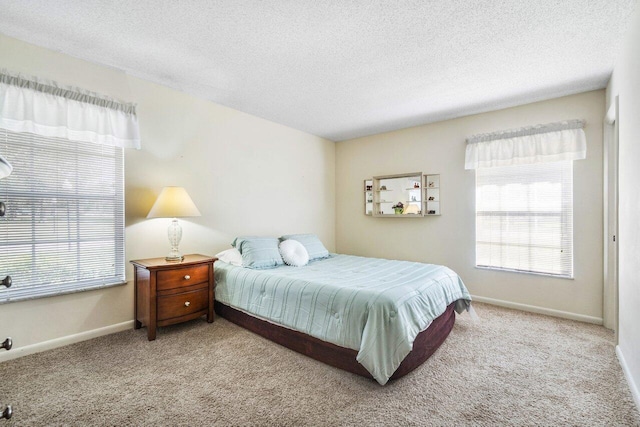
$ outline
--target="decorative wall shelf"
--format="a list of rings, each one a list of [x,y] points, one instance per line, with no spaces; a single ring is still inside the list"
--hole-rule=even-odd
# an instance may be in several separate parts
[[[424,176],[424,187],[425,215],[441,215],[440,200],[440,174],[430,174]]]
[[[440,174],[424,174],[420,172],[402,174],[379,176],[364,180],[365,215],[378,217],[411,218],[418,218],[426,216],[436,216],[441,215],[440,196]]]
[[[373,213],[373,181],[370,179],[364,181],[364,189],[365,211],[365,215],[371,216]]]

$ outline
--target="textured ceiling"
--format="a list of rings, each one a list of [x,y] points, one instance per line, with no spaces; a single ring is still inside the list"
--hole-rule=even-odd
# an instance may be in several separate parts
[[[452,1],[289,0],[272,1],[244,0],[209,1],[205,0],[60,0],[0,0],[0,33],[90,61],[122,69],[132,75],[173,87],[233,108],[336,141],[467,115],[605,87],[613,67],[617,46],[637,0],[538,0]]]

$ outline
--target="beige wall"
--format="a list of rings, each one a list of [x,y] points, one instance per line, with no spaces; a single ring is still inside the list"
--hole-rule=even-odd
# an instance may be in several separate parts
[[[619,321],[618,337],[619,341],[618,352],[637,404],[640,409],[640,236],[640,93],[640,7],[637,7],[616,62],[614,72],[607,90],[607,107],[611,106],[615,101],[616,95],[619,99],[619,256]]]
[[[237,234],[276,235],[309,231],[318,234],[329,249],[334,251],[335,173],[335,146],[332,142],[164,87],[131,77],[120,71],[96,65],[0,35],[0,64],[11,71],[25,73],[98,92],[137,104],[142,138],[142,150],[125,150],[126,216],[126,260],[163,256],[169,251],[166,233],[168,219],[145,220],[145,216],[163,185],[178,185],[186,188],[201,212],[203,217],[183,219],[183,241],[180,247],[184,253],[214,254],[226,248]],[[16,350],[2,355],[21,353],[19,347],[36,346],[58,339],[64,340],[104,328],[109,331],[129,326],[133,318],[133,285],[29,301],[0,305],[0,338],[12,336]],[[132,280],[132,268],[127,266],[127,278]]]
[[[513,306],[596,322],[601,321],[603,276],[602,245],[602,123],[605,112],[605,92],[601,90],[402,130],[338,143],[336,153],[336,191],[337,203],[336,224],[337,248],[339,252],[378,257],[406,259],[447,265],[460,274],[473,295],[499,301]],[[588,150],[587,159],[574,162],[574,222],[575,280],[560,279],[543,276],[475,269],[475,173],[464,169],[465,139],[469,135],[574,118],[585,119]],[[421,218],[374,218],[363,215],[363,179],[373,176],[416,171],[441,174],[440,189],[442,216]]]

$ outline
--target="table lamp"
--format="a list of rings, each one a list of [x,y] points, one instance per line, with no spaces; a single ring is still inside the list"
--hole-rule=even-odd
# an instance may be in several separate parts
[[[168,236],[171,247],[169,255],[165,257],[166,261],[179,262],[184,259],[178,248],[182,235],[182,229],[178,222],[177,218],[184,217],[194,217],[201,216],[201,214],[184,188],[180,187],[169,186],[163,188],[146,218],[173,218],[168,228]]]

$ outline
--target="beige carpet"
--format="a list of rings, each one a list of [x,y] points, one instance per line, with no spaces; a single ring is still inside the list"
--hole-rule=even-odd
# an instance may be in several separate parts
[[[160,329],[156,342],[146,341],[146,330],[131,330],[0,364],[0,403],[13,403],[15,416],[7,425],[185,425],[488,425],[579,425],[583,426],[640,425],[639,417],[615,356],[611,333],[602,327],[526,313],[476,303],[481,322],[474,325],[467,315],[459,317],[449,338],[428,362],[409,375],[382,387],[372,381],[332,368],[272,343],[220,318],[212,325],[200,320]]]

